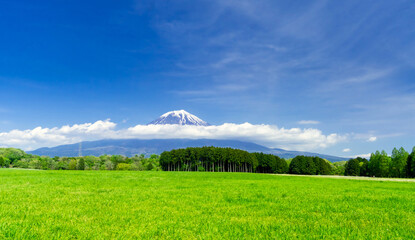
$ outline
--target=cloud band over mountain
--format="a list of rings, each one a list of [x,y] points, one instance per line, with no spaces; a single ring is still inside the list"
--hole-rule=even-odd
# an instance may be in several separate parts
[[[100,120],[93,123],[76,124],[71,126],[66,125],[61,127],[48,128],[38,127],[33,129],[23,130],[15,130],[0,133],[0,146],[15,147],[21,148],[25,150],[32,150],[41,147],[49,147],[64,144],[76,143],[82,141],[105,139],[126,139],[130,138],[143,139],[169,139],[173,138],[190,139],[235,139],[239,140],[250,141],[270,147],[274,147],[283,148],[289,150],[314,150],[328,147],[340,142],[346,140],[346,136],[339,135],[335,133],[326,135],[319,129],[311,128],[302,129],[300,128],[282,128],[272,125],[256,125],[248,123],[239,124],[227,123],[220,125],[205,126],[173,125],[137,125],[129,128],[117,129],[117,124],[108,119],[106,120]]]

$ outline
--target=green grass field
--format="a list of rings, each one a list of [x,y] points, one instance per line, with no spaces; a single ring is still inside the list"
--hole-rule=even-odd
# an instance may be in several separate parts
[[[0,169],[0,239],[163,239],[290,239],[294,238],[309,239],[415,239],[415,183],[406,182],[366,181],[309,177],[285,176],[242,173],[156,172],[86,171],[41,171]]]

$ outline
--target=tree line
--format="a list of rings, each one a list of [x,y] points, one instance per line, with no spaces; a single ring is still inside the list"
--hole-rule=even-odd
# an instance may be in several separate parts
[[[163,171],[200,171],[223,172],[243,172],[266,173],[277,173],[281,174],[285,173],[313,175],[327,175],[336,173],[337,167],[326,160],[318,157],[298,156],[288,161],[272,154],[256,153],[251,153],[238,149],[214,147],[191,147],[183,149],[177,149],[163,152],[160,156],[160,165]]]
[[[401,147],[400,149],[394,148],[390,157],[385,151],[372,153],[369,160],[360,157],[351,159],[346,162],[345,167],[345,171],[344,175],[349,176],[361,176],[382,177],[405,178],[415,178],[415,147],[413,148],[412,153],[408,153],[405,149]]]
[[[25,153],[25,152],[19,149],[9,148],[0,148],[0,167],[8,167],[48,170],[134,170],[138,171],[151,170],[161,170],[159,162],[159,155],[154,154],[147,158],[143,154],[130,157],[119,155],[103,155],[98,157],[94,156],[72,157],[57,157],[39,156]]]
[[[177,149],[163,152],[160,156],[154,154],[147,158],[143,154],[130,157],[118,155],[112,155],[73,157],[57,157],[39,156],[26,153],[20,149],[8,148],[0,148],[0,167],[6,167],[23,168],[47,170],[134,170],[138,171],[151,170],[178,171],[200,171],[223,172],[242,172],[265,173],[317,174],[335,174],[342,171],[343,165],[332,164],[326,160],[316,157],[297,156],[296,158],[286,160],[272,154],[256,153],[250,153],[239,149],[212,147],[195,148]]]
[[[297,156],[291,159],[284,159],[272,154],[258,153],[252,153],[242,150],[229,148],[211,147],[190,147],[183,149],[177,149],[163,152],[160,156],[154,154],[147,158],[143,154],[130,157],[119,155],[88,156],[80,157],[51,157],[28,154],[19,149],[9,148],[0,148],[0,167],[8,167],[50,170],[134,170],[138,171],[151,170],[180,171],[238,172],[291,174],[314,175],[336,175],[378,177],[411,178],[415,178],[415,146],[410,154],[403,148],[398,149],[394,148],[390,157],[385,151],[372,153],[369,160],[359,157],[344,161],[332,163],[322,158],[309,156]]]

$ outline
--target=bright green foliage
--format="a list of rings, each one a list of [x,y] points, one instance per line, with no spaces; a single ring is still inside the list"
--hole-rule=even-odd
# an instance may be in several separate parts
[[[47,170],[116,170],[118,164],[130,164],[131,166],[130,170],[135,170],[140,171],[149,169],[154,170],[160,170],[159,155],[153,154],[147,159],[144,155],[128,157],[117,155],[112,156],[108,155],[103,155],[99,157],[92,156],[78,157],[55,157],[51,158],[46,156],[39,156],[28,154],[19,149],[7,148],[0,148],[0,167],[6,167],[25,168]]]
[[[33,159],[28,158],[25,158],[21,159],[15,162],[14,166],[18,168],[29,168],[30,164],[32,160]]]
[[[381,152],[377,151],[373,154],[372,153],[369,163],[369,171],[371,176],[380,177],[389,177],[389,168],[391,164],[391,159],[384,150],[380,153]]]
[[[384,151],[382,151],[381,154],[380,163],[381,177],[389,177],[390,175],[390,168],[389,170],[391,163],[391,157]]]
[[[345,166],[345,171],[344,175],[347,176],[360,176],[360,164],[358,159],[356,158],[348,160]]]
[[[338,161],[340,162],[336,162],[332,163],[332,173],[335,175],[344,175],[345,169],[345,167],[346,161]]]
[[[7,166],[7,161],[5,157],[4,156],[0,156],[0,167],[4,167]]]
[[[77,160],[75,159],[71,159],[69,163],[68,168],[70,170],[76,170],[77,168]]]
[[[90,170],[98,170],[96,166],[99,166],[100,164],[100,159],[98,157],[92,156],[86,156],[82,158],[85,160],[85,169]]]
[[[393,149],[390,167],[390,177],[401,178],[405,177],[406,175],[406,166],[409,153],[405,151],[405,149],[401,147],[398,151],[396,148]]]
[[[116,168],[116,170],[123,170],[121,171],[131,170],[131,164],[123,163],[119,163]]]
[[[21,159],[25,156],[27,155],[23,150],[12,148],[0,148],[0,156],[2,156],[8,159],[10,164],[14,164],[17,161]]]
[[[0,239],[186,239],[390,239],[413,239],[415,228],[415,216],[413,212],[415,208],[415,184],[411,182],[364,181],[313,177],[283,176],[263,174],[208,172],[163,172],[148,171],[144,172],[122,171],[37,171],[0,169],[0,178],[8,181],[0,181]]]

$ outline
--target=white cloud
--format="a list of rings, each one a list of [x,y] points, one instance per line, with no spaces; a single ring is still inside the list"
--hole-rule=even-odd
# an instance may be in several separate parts
[[[377,137],[371,137],[366,141],[371,142],[375,142],[377,139]]]
[[[104,121],[98,121],[94,123],[77,124],[72,126],[66,126],[51,128],[45,128],[39,127],[29,130],[13,130],[9,132],[0,133],[0,145],[22,148],[26,150],[30,150],[42,147],[48,147],[88,140],[133,138],[142,139],[161,139],[182,138],[198,139],[202,138],[209,139],[235,139],[245,141],[250,141],[270,147],[276,147],[291,150],[310,150],[329,147],[341,141],[346,140],[346,136],[335,134],[324,135],[321,130],[312,128],[304,129],[296,128],[286,129],[271,125],[255,125],[248,123],[239,124],[227,123],[216,126],[191,126],[169,125],[138,125],[129,128],[116,130],[116,123],[111,122],[109,119]]]
[[[320,123],[319,121],[311,120],[300,120],[302,121],[298,121],[297,123],[303,125],[313,125],[320,124]]]
[[[33,129],[23,130],[13,130],[9,132],[0,132],[0,145],[14,147],[18,147],[27,150],[34,149],[40,147],[56,146],[57,145],[74,143],[85,140],[91,140],[110,137],[116,125],[108,119],[104,121],[97,121],[94,123],[76,124],[71,126],[67,125],[57,128],[49,128],[37,127]]]
[[[359,157],[369,159],[371,155],[371,153],[366,153],[368,154],[362,154],[351,156],[349,157],[351,158],[355,158]]]
[[[345,148],[347,149],[343,149],[343,152],[350,152],[352,150],[349,148]]]

